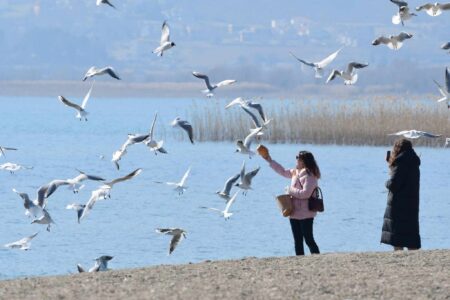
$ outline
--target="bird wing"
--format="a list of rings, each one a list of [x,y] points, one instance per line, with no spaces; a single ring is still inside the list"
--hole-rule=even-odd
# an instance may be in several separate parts
[[[315,64],[310,62],[304,61],[306,60],[301,59],[296,56],[291,52],[289,52],[291,56],[293,56],[295,59],[304,64],[311,67],[315,67]]]
[[[442,96],[447,97],[447,96],[442,86],[435,80],[433,80],[436,85],[437,85],[440,92]],[[446,97],[445,99],[444,97],[442,101],[446,100]],[[441,102],[440,100],[439,102]]]
[[[190,166],[183,176],[180,182],[180,186],[184,186],[185,183],[189,175],[191,169]]]
[[[331,54],[327,57],[321,61],[316,63],[315,66],[319,68],[323,68],[325,67],[333,61],[337,56],[342,49],[340,49]]]
[[[431,9],[433,6],[433,4],[429,3],[416,7],[416,11],[427,10]]]
[[[445,80],[447,92],[450,92],[450,74],[448,68],[446,68],[445,75]]]
[[[261,126],[261,125],[258,119],[248,108],[249,107],[245,105],[241,105],[241,107],[252,119],[256,128],[262,127]]]
[[[157,227],[156,232],[164,234],[168,234],[172,233],[173,229],[171,228],[158,228]]]
[[[328,83],[336,78],[336,76],[339,76],[337,75],[341,76],[341,72],[337,70],[333,69],[327,79],[326,83]]]
[[[170,38],[170,31],[169,27],[166,20],[165,22],[164,20],[162,27],[161,36],[160,45],[162,46],[164,43],[169,42]]]
[[[174,235],[171,240],[170,246],[169,253],[170,254],[174,251],[176,247],[183,237],[183,234],[181,233]]]
[[[115,179],[110,182],[105,183],[105,185],[112,187],[116,183],[124,181],[129,180],[140,174],[143,171],[141,170],[143,169],[139,168],[137,169],[125,176],[118,178]]]
[[[92,209],[96,202],[99,198],[99,189],[98,189],[91,192],[91,196],[88,201],[84,207],[82,211],[81,216],[79,216],[79,220],[80,220],[86,217]]]
[[[229,194],[234,183],[240,178],[240,174],[239,173],[233,176],[228,179],[227,180],[224,186],[223,191],[224,194],[229,195]]]
[[[442,10],[450,10],[450,3],[445,3],[447,4],[441,4],[440,7]]]
[[[22,193],[13,188],[13,192],[17,193],[24,201],[24,204],[25,208],[28,208],[32,202],[29,197],[27,193]]]
[[[238,190],[230,199],[227,203],[224,211],[226,213],[228,213],[231,206],[235,200],[237,196],[238,192]]]
[[[244,160],[241,168],[240,174],[241,182],[245,176],[245,162]]]
[[[404,131],[400,131],[395,133],[387,134],[390,136],[397,135],[395,136],[404,135],[410,133],[410,130],[402,130]]]
[[[203,79],[204,80],[206,85],[209,90],[212,90],[213,88],[210,83],[209,78],[207,75],[197,72],[196,73],[195,71],[191,73],[196,77],[200,79]]]
[[[79,264],[77,264],[77,269],[79,273],[81,273],[85,272],[84,268]]]
[[[190,140],[192,144],[194,144],[193,135],[193,129],[190,123],[186,121],[179,121],[178,124],[182,129],[186,131]]]
[[[250,185],[253,177],[259,172],[260,168],[261,167],[259,167],[254,170],[246,174],[245,174],[244,179],[241,180],[244,181],[249,184],[247,185]]]
[[[382,37],[379,37],[372,42],[372,45],[377,45],[384,44],[388,44],[392,42],[391,39],[384,36],[380,36]]]
[[[399,42],[403,42],[404,40],[409,39],[413,37],[413,35],[405,32],[401,32],[400,34],[396,36],[396,38]]]
[[[435,134],[423,131],[418,131],[419,134],[425,137],[433,138],[437,138],[442,136],[443,135],[437,134]]]
[[[356,62],[352,62],[350,63],[349,63],[347,68],[347,72],[350,74],[352,73],[354,68],[359,69],[364,68],[368,66],[368,64],[360,63]]]
[[[157,116],[157,112],[156,112],[152,123],[149,135],[151,141],[152,140],[153,140],[154,127],[156,122]]]
[[[226,85],[230,85],[236,82],[236,80],[224,80],[216,84],[217,87],[226,86]]]
[[[445,50],[449,50],[450,48],[450,42],[448,42],[444,43],[441,47],[441,49]]]
[[[243,144],[248,149],[250,149],[250,146],[253,140],[262,129],[262,127],[258,127],[260,128],[254,129],[252,130],[250,134],[246,137]]]
[[[264,113],[262,105],[259,103],[251,101],[250,101],[246,103],[248,104],[247,105],[252,108],[257,110],[261,117],[264,122],[267,121],[267,120]]]
[[[89,180],[98,181],[105,181],[105,179],[101,177],[93,175],[86,174],[86,173],[80,170],[76,169],[76,170],[81,174],[76,177],[77,178],[79,179],[75,181],[77,181],[80,182],[87,179]]]
[[[224,107],[227,109],[232,106],[237,104],[241,105],[245,103],[244,99],[240,97],[237,98],[233,100]]]
[[[85,96],[82,103],[81,108],[84,109],[85,109],[86,106],[91,94],[95,81],[93,81],[91,86],[88,92]]]
[[[61,102],[67,106],[71,107],[79,111],[83,110],[83,108],[79,106],[79,105],[72,102],[68,100],[64,97],[63,96],[59,96],[58,98]]]
[[[121,80],[119,76],[117,75],[112,67],[107,67],[103,70],[112,77],[118,80]]]
[[[408,6],[408,3],[404,1],[394,0],[390,0],[391,2],[395,4],[400,8],[400,7],[404,7]]]

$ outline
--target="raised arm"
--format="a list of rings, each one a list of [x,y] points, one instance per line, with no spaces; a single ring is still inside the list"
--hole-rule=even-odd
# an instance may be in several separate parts
[[[279,163],[274,160],[270,159],[269,164],[272,169],[276,172],[282,176],[287,178],[291,178],[292,176],[291,170],[287,170],[282,167]]]
[[[305,184],[300,188],[296,188],[291,186],[289,189],[289,194],[294,197],[298,199],[308,199],[312,194],[312,193],[317,186],[317,180],[314,176],[310,175],[307,175],[305,180]]]

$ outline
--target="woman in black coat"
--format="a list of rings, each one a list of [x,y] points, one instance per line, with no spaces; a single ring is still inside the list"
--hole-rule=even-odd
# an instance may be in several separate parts
[[[412,148],[412,144],[409,140],[403,139],[396,141],[393,147],[392,153],[388,161],[390,169],[390,179],[385,183],[388,190],[388,196],[387,203],[382,230],[381,243],[392,245],[395,250],[403,250],[404,246],[411,250],[415,250],[421,248],[421,241],[419,231],[419,211],[420,163],[420,159]]]

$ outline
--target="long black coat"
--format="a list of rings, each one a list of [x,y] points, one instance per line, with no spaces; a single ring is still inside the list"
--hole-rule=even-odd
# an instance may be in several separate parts
[[[419,211],[420,165],[420,160],[412,148],[399,154],[392,165],[391,172],[391,178],[386,182],[386,186],[389,192],[382,230],[381,243],[383,243],[398,247],[421,248],[421,241],[419,231]]]

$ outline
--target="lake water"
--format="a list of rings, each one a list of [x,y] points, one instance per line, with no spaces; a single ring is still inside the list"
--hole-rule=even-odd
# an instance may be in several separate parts
[[[0,172],[0,194],[1,208],[0,245],[6,244],[39,231],[29,251],[0,248],[0,279],[30,276],[75,273],[77,263],[90,268],[94,258],[103,255],[115,256],[109,266],[114,269],[139,267],[162,264],[177,264],[207,260],[234,259],[250,256],[262,257],[294,255],[293,243],[288,220],[280,215],[274,196],[281,193],[289,181],[273,172],[259,156],[252,159],[234,152],[235,148],[232,142],[191,144],[174,137],[172,133],[178,131],[167,124],[176,116],[185,117],[194,100],[183,99],[146,100],[142,99],[92,99],[88,106],[89,122],[81,122],[74,118],[75,112],[62,105],[56,98],[1,98],[0,145],[20,148],[0,158],[0,164],[8,161],[35,167],[12,175],[4,171]],[[300,144],[291,145],[269,145],[272,156],[286,167],[293,167],[297,151],[304,149],[314,152],[324,178],[319,182],[324,192],[326,211],[315,218],[315,236],[321,252],[391,251],[390,247],[379,243],[387,193],[383,186],[389,174],[384,160],[386,147],[321,146]],[[446,149],[416,148],[422,159],[420,221],[423,249],[450,248],[450,238],[448,233],[450,205],[448,189],[450,154]],[[110,179],[124,175],[138,167],[143,168],[142,174],[130,181],[118,184],[112,191],[112,198],[97,203],[87,218],[78,225],[74,211],[65,209],[66,205],[73,202],[86,203],[97,183],[88,181],[85,188],[76,195],[62,187],[49,198],[48,209],[56,223],[49,234],[43,225],[32,224],[24,214],[23,202],[11,189],[27,192],[34,199],[37,187],[54,179],[73,178],[76,174],[75,168]],[[253,189],[245,196],[240,193],[232,208],[234,214],[227,222],[217,213],[199,207],[204,205],[224,209],[224,202],[213,193],[222,187],[226,179],[238,172],[245,158],[248,170],[261,165],[260,173],[254,178]],[[117,171],[110,161],[112,152],[120,147],[125,140],[127,133],[147,131],[156,110],[159,114],[155,137],[164,137],[168,155],[154,155],[143,145],[133,145],[121,162],[121,170]],[[181,227],[188,231],[187,239],[182,241],[172,255],[167,256],[170,237],[154,233],[157,227]],[[178,181],[190,165],[192,170],[187,182],[188,190],[180,196],[166,186],[154,183],[154,181]],[[200,106],[208,100],[197,100],[195,105]]]

